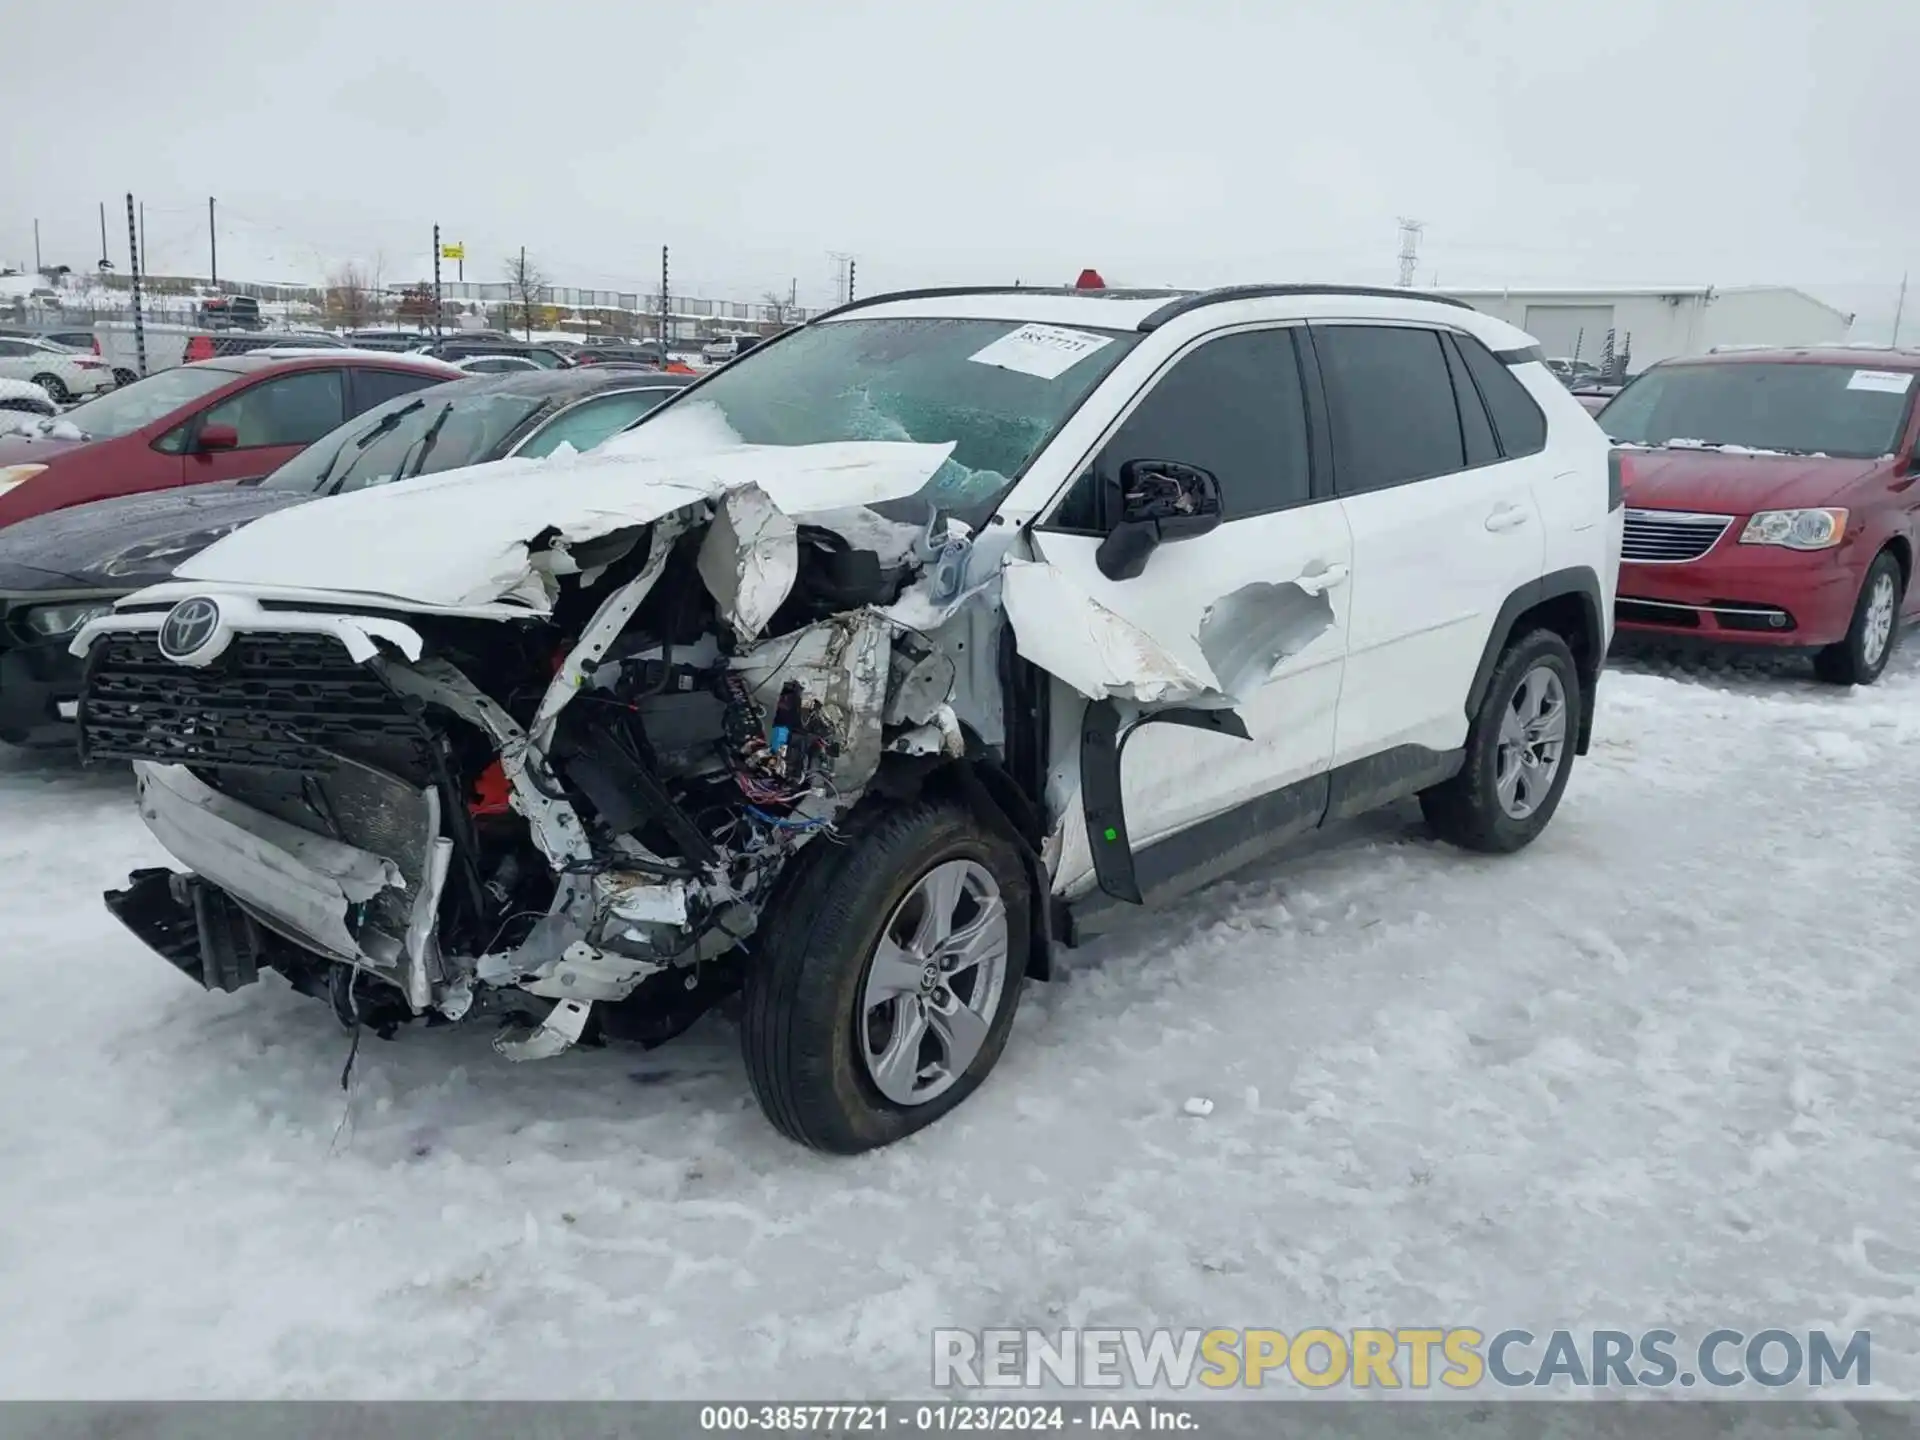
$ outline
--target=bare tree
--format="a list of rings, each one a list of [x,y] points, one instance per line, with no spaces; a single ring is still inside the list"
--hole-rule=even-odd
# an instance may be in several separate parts
[[[506,275],[513,311],[517,312],[518,323],[530,340],[536,309],[544,304],[544,294],[548,285],[547,279],[534,260],[528,256],[523,247],[516,258],[510,259],[506,268]]]
[[[349,329],[362,328],[371,322],[378,314],[377,292],[364,267],[356,262],[350,262],[337,268],[328,278],[325,300],[325,312],[330,323]]]

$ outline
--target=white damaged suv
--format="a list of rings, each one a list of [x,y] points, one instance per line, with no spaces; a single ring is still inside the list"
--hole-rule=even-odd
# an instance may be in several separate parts
[[[943,290],[875,297],[827,313],[708,376],[594,453],[495,463],[348,494],[256,520],[83,629],[82,753],[135,762],[142,818],[184,870],[140,870],[106,903],[139,938],[202,986],[235,991],[271,968],[354,1026],[489,1022],[505,1056],[533,1060],[608,1038],[659,1044],[736,990],[748,1075],[769,1119],[796,1141],[851,1153],[924,1127],[978,1087],[1005,1046],[1024,980],[1047,976],[1053,952],[1334,821],[1415,794],[1438,835],[1476,851],[1518,850],[1549,822],[1587,737],[1608,640],[1624,513],[1607,441],[1523,333],[1465,307],[1396,291],[1255,285],[1209,292]]]

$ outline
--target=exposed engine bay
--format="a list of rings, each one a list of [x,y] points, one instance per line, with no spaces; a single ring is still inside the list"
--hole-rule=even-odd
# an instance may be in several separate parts
[[[141,871],[107,903],[147,943],[209,988],[237,989],[271,967],[358,1027],[507,1016],[495,1046],[512,1059],[545,1058],[594,1032],[653,1044],[677,1034],[738,983],[739,958],[796,852],[831,843],[887,765],[925,765],[999,739],[999,689],[964,648],[991,656],[1003,615],[967,585],[971,534],[935,515],[916,527],[859,507],[831,526],[789,516],[756,485],[742,484],[639,525],[581,538],[549,530],[526,543],[526,572],[544,604],[523,618],[272,599],[211,585],[188,600],[128,605],[91,635],[80,728],[87,757],[133,760],[146,824],[190,873]]]

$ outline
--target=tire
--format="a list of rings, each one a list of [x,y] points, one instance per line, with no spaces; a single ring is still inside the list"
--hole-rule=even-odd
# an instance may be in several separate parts
[[[1479,711],[1470,722],[1462,769],[1451,779],[1421,793],[1420,802],[1428,824],[1439,838],[1465,849],[1483,853],[1510,853],[1525,847],[1546,827],[1559,803],[1571,770],[1585,697],[1572,653],[1562,636],[1541,628],[1509,641],[1493,671]],[[1550,700],[1557,682],[1558,743],[1549,772],[1539,760],[1548,743],[1541,738],[1519,747],[1511,720],[1543,693]],[[1513,802],[1525,801],[1523,814],[1511,809],[1501,783],[1503,773],[1520,776],[1510,791]],[[1544,715],[1531,733],[1542,737],[1553,732]],[[1520,750],[1536,755],[1535,764],[1521,764]],[[1540,686],[1523,697],[1523,684]]]
[[[1881,551],[1867,570],[1845,639],[1820,651],[1813,660],[1816,676],[1827,683],[1850,686],[1871,684],[1879,679],[1899,642],[1899,622],[1904,576],[1898,560],[1891,552]]]
[[[47,392],[56,405],[65,405],[70,403],[72,398],[71,393],[65,384],[56,376],[48,374],[34,377],[34,382]]]
[[[888,813],[841,845],[816,839],[792,871],[760,932],[762,939],[746,975],[740,1034],[750,1084],[767,1118],[787,1137],[820,1151],[848,1155],[887,1145],[936,1121],[976,1090],[1003,1051],[1018,1005],[1029,939],[1029,881],[1026,865],[1016,849],[958,805],[922,801]],[[973,935],[982,954],[991,948],[991,925],[976,930],[973,920],[991,915],[991,905],[966,910],[991,885],[1004,909],[1004,954],[992,994],[983,993],[988,961],[974,963],[970,985],[956,971],[952,989],[937,988],[913,1011],[914,996],[900,992],[875,1010],[871,992],[894,975],[912,974],[929,953],[936,970],[948,962],[938,951],[895,947],[892,971],[875,971],[882,941],[906,934],[932,908],[921,899],[923,880],[963,877],[955,938]],[[892,1086],[938,1065],[878,1066],[868,1056],[877,1048],[896,1053],[889,1041],[920,1033],[911,1028],[893,1031],[905,1008],[922,1015],[943,999],[948,1007],[970,1006],[965,1039],[979,1047],[959,1071],[907,1104],[882,1092],[876,1074],[885,1073]],[[913,1041],[913,1054],[943,1054],[962,1027],[944,1030],[929,1022],[925,1037]]]

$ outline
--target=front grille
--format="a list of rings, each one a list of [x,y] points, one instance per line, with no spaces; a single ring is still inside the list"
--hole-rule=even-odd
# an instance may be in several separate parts
[[[1698,559],[1710,550],[1732,523],[1732,516],[1630,508],[1626,511],[1622,559],[1645,563],[1674,563]]]
[[[353,662],[343,647],[329,635],[254,633],[236,636],[227,651],[209,667],[186,667],[165,660],[152,634],[108,634],[98,641],[90,658],[80,714],[82,752],[90,759],[140,759],[205,767],[263,768],[321,774],[337,768],[341,749],[364,751],[370,745],[416,754],[428,742],[424,728],[376,673]]]

